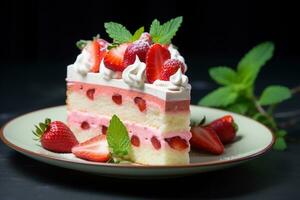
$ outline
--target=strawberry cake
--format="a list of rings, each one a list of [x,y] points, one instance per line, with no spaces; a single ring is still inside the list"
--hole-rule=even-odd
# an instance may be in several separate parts
[[[75,135],[79,142],[83,142],[98,135],[105,134],[110,120],[113,115],[117,115],[124,123],[128,131],[132,147],[131,160],[137,163],[151,165],[189,164],[190,141],[191,136],[190,129],[190,95],[191,87],[185,74],[187,67],[183,58],[171,42],[182,21],[182,17],[177,17],[163,24],[156,20],[152,22],[149,33],[144,31],[143,26],[132,35],[123,25],[113,22],[105,23],[106,32],[114,40],[111,44],[98,36],[89,41],[80,40],[77,44],[81,51],[74,64],[69,65],[67,69],[67,99],[68,125]]]

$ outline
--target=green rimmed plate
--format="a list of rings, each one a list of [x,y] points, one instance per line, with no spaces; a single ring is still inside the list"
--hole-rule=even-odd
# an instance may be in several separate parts
[[[52,119],[66,121],[66,106],[57,106],[36,111],[17,117],[6,124],[1,130],[0,136],[4,143],[13,149],[25,155],[37,160],[50,164],[62,167],[106,176],[123,177],[137,177],[135,178],[157,177],[180,176],[206,172],[225,168],[245,162],[262,155],[269,150],[274,142],[274,137],[270,130],[263,125],[249,118],[236,114],[221,110],[196,106],[191,106],[192,120],[196,120],[200,121],[205,114],[207,121],[209,121],[228,114],[232,114],[236,122],[239,126],[239,130],[237,134],[237,140],[233,143],[225,146],[225,153],[219,156],[191,151],[190,155],[191,159],[191,163],[187,165],[155,166],[148,166],[124,164],[95,163],[82,160],[75,157],[71,154],[59,154],[50,152],[42,148],[33,138],[32,130],[33,124],[37,124],[42,119],[48,117]]]

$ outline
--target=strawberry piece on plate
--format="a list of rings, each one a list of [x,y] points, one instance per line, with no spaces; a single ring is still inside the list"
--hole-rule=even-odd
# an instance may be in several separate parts
[[[184,73],[184,69],[185,69],[184,63],[176,59],[169,59],[165,61],[163,65],[162,71],[160,76],[160,80],[163,80],[168,81],[172,75],[176,73],[179,70],[177,69],[181,69],[182,73]]]
[[[124,55],[126,50],[129,45],[130,44],[124,43],[117,47],[113,48],[107,52],[104,58],[104,63],[106,67],[114,71],[120,71],[122,72],[125,68],[123,61],[124,59]]]
[[[70,153],[72,148],[73,147],[79,143],[73,133],[67,125],[60,121],[53,121],[52,123],[50,119],[46,119],[44,123],[39,123],[39,126],[35,126],[36,128],[36,132],[32,131],[40,140],[42,147],[50,151],[58,153]]]
[[[72,153],[77,157],[85,160],[97,162],[105,162],[109,160],[110,156],[107,140],[106,139],[106,135],[99,135],[97,136],[92,138],[72,148]]]
[[[202,150],[218,155],[222,154],[224,151],[224,147],[217,134],[212,128],[208,127],[207,127],[196,126],[191,128],[192,137],[190,141],[191,146],[194,148]]]
[[[151,46],[147,54],[146,61],[146,76],[147,80],[149,83],[153,83],[155,80],[160,79],[160,76],[162,71],[163,65],[166,60],[170,59],[171,56],[169,50],[159,44],[155,44]]]

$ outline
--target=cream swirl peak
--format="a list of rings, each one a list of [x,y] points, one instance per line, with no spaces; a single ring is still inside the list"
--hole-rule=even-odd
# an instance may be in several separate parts
[[[79,73],[84,76],[90,71],[90,68],[92,64],[91,56],[89,52],[85,49],[83,49],[81,53],[81,54],[78,55],[74,64],[73,64],[76,68],[78,72]]]
[[[139,88],[142,87],[143,87],[145,79],[145,74],[146,64],[140,61],[139,57],[137,55],[135,61],[135,62],[127,67],[123,72],[122,75],[122,77],[125,83],[126,83],[130,86]]]

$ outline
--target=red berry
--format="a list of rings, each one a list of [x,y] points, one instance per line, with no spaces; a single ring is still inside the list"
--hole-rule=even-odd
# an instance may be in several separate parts
[[[176,150],[183,150],[189,147],[188,142],[184,139],[183,139],[179,136],[174,136],[176,137],[166,138],[165,137],[165,141],[169,144],[169,146],[172,148]]]
[[[90,126],[88,122],[87,121],[83,121],[81,124],[81,129],[86,130],[90,128]]]
[[[86,91],[86,95],[90,100],[94,100],[95,89],[93,88],[94,89],[89,89]]]
[[[124,54],[129,44],[125,43],[117,47],[113,48],[107,52],[104,58],[104,63],[106,67],[114,71],[122,71],[127,67],[125,67],[123,62]]]
[[[233,141],[236,135],[237,130],[238,128],[234,121],[233,117],[231,115],[227,115],[215,120],[209,124],[207,126],[211,128],[216,132],[223,144],[229,143]]]
[[[142,40],[139,40],[135,42],[127,47],[127,48],[124,55],[124,66],[127,67],[127,66],[132,64],[135,62],[136,56],[138,56],[141,62],[145,62],[147,53],[149,49],[149,44],[146,42]]]
[[[131,144],[137,147],[141,146],[140,145],[140,141],[139,138],[135,135],[132,135],[131,140]]]
[[[102,125],[102,134],[106,135],[107,133],[107,128],[109,127]]]
[[[208,127],[207,127],[196,126],[191,128],[192,137],[190,141],[191,146],[195,148],[209,152],[218,155],[223,153],[224,151],[224,147],[215,131],[212,128]]]
[[[102,60],[106,54],[107,50],[108,42],[104,41],[106,40],[100,39],[99,38],[94,40],[90,43],[89,43],[87,47],[90,52],[91,52],[91,56],[93,65],[91,67],[91,71],[95,73],[99,72],[99,70],[100,64]]]
[[[152,40],[152,38],[150,34],[146,32],[142,33],[142,34],[139,39],[140,40],[142,40],[146,42],[150,45],[153,43]]]
[[[110,155],[108,145],[106,138],[106,135],[99,135],[86,141],[72,148],[72,152],[76,157],[87,160],[97,162],[105,162],[109,159]]]
[[[78,142],[72,131],[71,131],[69,127],[62,122],[58,121],[50,122],[40,123],[39,131],[35,131],[35,135],[39,137],[42,147],[50,151],[51,151],[59,153],[70,153],[73,146],[77,145],[79,143]]]
[[[112,99],[116,104],[121,105],[122,103],[122,95],[118,94],[114,94],[112,97]]]
[[[139,97],[135,97],[134,99],[134,103],[138,106],[139,110],[142,112],[146,110],[146,102],[143,98]]]
[[[161,144],[159,140],[158,141],[157,137],[153,136],[151,139],[151,142],[153,146],[156,150],[159,150],[161,148]]]
[[[159,44],[155,44],[151,46],[147,54],[146,61],[146,75],[147,81],[150,83],[152,83],[156,80],[161,78],[160,77],[162,70],[164,62],[170,58],[171,57],[170,53],[168,49],[164,47]]]
[[[176,59],[169,59],[165,61],[163,65],[163,70],[162,68],[160,79],[168,81],[173,74],[174,74],[181,68],[182,73],[184,73],[184,69],[185,69],[184,63]]]

